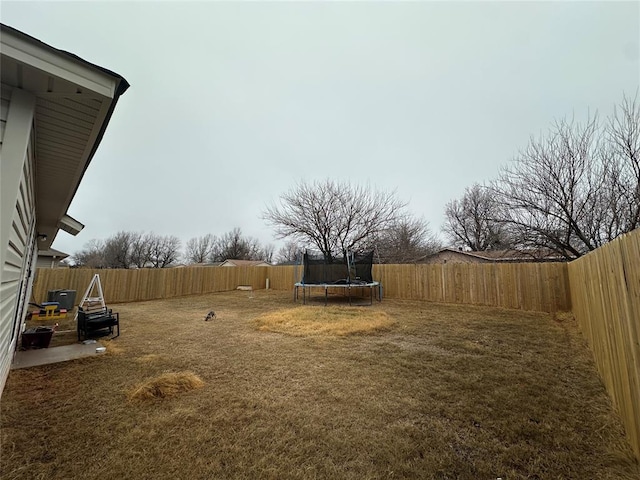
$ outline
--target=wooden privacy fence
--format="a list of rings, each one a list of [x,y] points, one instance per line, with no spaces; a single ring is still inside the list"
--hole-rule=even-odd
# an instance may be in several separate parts
[[[640,458],[640,228],[611,242],[591,253],[569,264],[569,274],[573,312],[593,352],[597,368],[612,400],[622,419],[628,437],[637,457]]]
[[[566,263],[512,263],[508,264],[490,263],[477,264],[374,265],[374,278],[382,283],[385,297],[450,303],[495,306],[499,307],[550,312],[571,310],[570,297]]]
[[[99,273],[106,303],[114,303],[140,301],[233,290],[240,285],[250,285],[254,289],[264,289],[269,267],[191,267],[187,268],[155,269],[103,269],[99,270],[85,269],[38,269],[33,289],[33,298],[38,302],[46,301],[48,290],[64,289],[77,291],[77,302],[83,295],[95,273]]]
[[[375,279],[383,284],[384,297],[491,306],[549,312],[570,310],[570,299],[566,264],[560,263],[530,264],[459,264],[437,265],[375,265],[373,273]],[[34,286],[34,299],[41,302],[46,299],[48,291],[58,289],[76,290],[82,296],[94,274],[99,272],[107,302],[112,303],[138,301],[233,290],[240,285],[250,285],[255,289],[264,289],[269,278],[270,288],[278,290],[292,290],[294,283],[300,279],[302,268],[295,266],[276,266],[272,267],[194,267],[163,269],[117,270],[61,269],[39,269]]]

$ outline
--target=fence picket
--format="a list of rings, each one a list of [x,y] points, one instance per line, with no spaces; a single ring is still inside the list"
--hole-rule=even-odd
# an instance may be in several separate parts
[[[615,240],[569,264],[568,273],[574,315],[593,352],[596,366],[611,398],[622,419],[628,437],[637,457],[640,458],[640,228]]]

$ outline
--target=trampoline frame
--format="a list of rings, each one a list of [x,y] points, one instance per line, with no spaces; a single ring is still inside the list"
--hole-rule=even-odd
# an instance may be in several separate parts
[[[325,292],[325,306],[327,305],[328,299],[328,292],[330,288],[347,289],[349,300],[349,304],[352,305],[352,289],[363,288],[370,288],[370,301],[369,305],[372,305],[374,297],[380,302],[382,299],[382,285],[378,282],[373,282],[358,284],[359,283],[337,284],[330,284],[326,283],[318,284],[312,284],[297,282],[294,286],[293,300],[297,302],[300,296],[299,293],[299,289],[302,288],[303,294],[303,304],[306,304],[307,297],[311,298],[310,290],[314,288],[323,288]],[[307,294],[307,289],[310,292]]]

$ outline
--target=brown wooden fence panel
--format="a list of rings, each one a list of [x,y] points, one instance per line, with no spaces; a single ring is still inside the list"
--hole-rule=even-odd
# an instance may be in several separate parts
[[[269,267],[267,276],[270,282],[270,288],[277,290],[293,290],[293,285],[301,279],[302,271],[302,266],[275,266],[273,267]]]
[[[391,298],[412,299],[451,303],[481,305],[548,312],[569,311],[571,307],[567,268],[566,263],[517,263],[509,264],[488,263],[482,264],[374,265],[374,278],[382,282],[385,296]]]
[[[190,267],[186,268],[158,269],[103,269],[99,270],[83,269],[38,269],[33,290],[33,301],[42,302],[46,300],[48,291],[58,289],[77,290],[77,302],[87,289],[94,274],[99,273],[106,303],[116,303],[149,300],[196,294],[234,290],[241,285],[247,285],[255,289],[265,288],[267,278],[271,269],[266,267]]]
[[[640,228],[609,243],[595,251],[569,264],[569,274],[574,315],[591,347],[598,370],[617,410],[621,416],[629,439],[636,454],[640,459]]]
[[[570,299],[566,264],[554,263],[550,264],[457,264],[435,265],[375,265],[373,269],[374,277],[383,284],[384,297],[491,306],[542,311],[570,310]],[[276,266],[272,267],[193,267],[166,269],[99,270],[81,269],[39,269],[35,280],[33,298],[38,302],[46,301],[47,291],[55,289],[77,290],[78,301],[96,272],[100,274],[106,301],[112,303],[148,300],[196,294],[234,290],[238,285],[249,285],[254,289],[264,289],[268,277],[271,288],[277,290],[292,290],[294,283],[300,279],[303,270],[298,266]]]

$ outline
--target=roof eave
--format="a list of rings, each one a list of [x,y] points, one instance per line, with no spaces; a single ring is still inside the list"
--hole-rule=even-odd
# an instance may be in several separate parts
[[[69,207],[76,193],[80,183],[102,140],[120,97],[131,86],[124,77],[112,71],[84,60],[76,55],[53,47],[10,26],[0,24],[1,41],[3,46],[2,53],[3,57],[27,70],[26,75],[44,75],[59,79],[65,84],[78,86],[78,99],[83,95],[95,95],[103,100],[103,106],[93,123],[91,136],[83,148],[84,153],[72,161],[76,172],[67,184],[55,193],[55,207],[47,196],[46,190],[36,188],[36,205],[40,208],[45,205],[49,208],[48,215],[37,215],[38,220],[37,231],[47,236],[47,242],[41,242],[39,246],[43,249],[49,248],[57,236],[60,222],[67,213]],[[8,85],[14,88],[20,88],[44,98],[53,93],[49,91],[33,91],[25,87],[26,82]],[[36,158],[36,162],[45,160]],[[72,94],[64,93],[71,98]],[[36,138],[38,134],[36,126]]]

